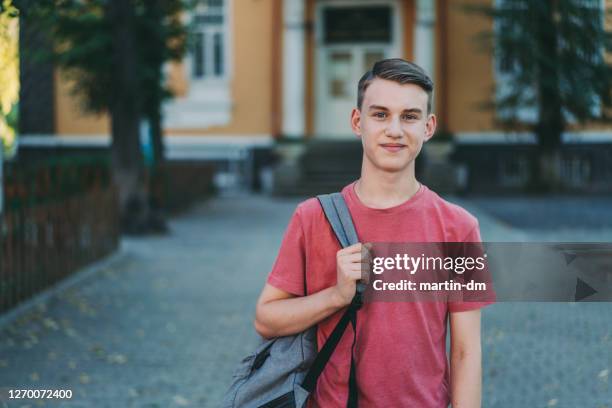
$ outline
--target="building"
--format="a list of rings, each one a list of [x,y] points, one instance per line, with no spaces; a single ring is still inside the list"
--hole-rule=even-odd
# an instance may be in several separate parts
[[[416,62],[430,73],[436,85],[434,105],[440,127],[454,136],[459,152],[467,150],[470,183],[504,187],[520,186],[527,174],[525,158],[518,153],[533,141],[533,135],[521,133],[507,135],[494,125],[496,112],[479,107],[504,85],[503,77],[493,56],[479,49],[474,37],[480,32],[493,29],[490,19],[463,11],[461,4],[488,4],[487,0],[454,1],[450,0],[203,0],[193,14],[185,17],[194,28],[192,49],[182,62],[169,64],[166,69],[167,78],[177,97],[165,105],[165,129],[168,158],[179,160],[223,160],[239,163],[254,159],[253,153],[280,145],[300,145],[300,141],[335,143],[354,140],[349,127],[349,114],[356,101],[358,79],[378,59],[399,56]],[[47,112],[53,111],[52,139],[48,139],[49,127],[42,132],[30,131],[21,137],[24,145],[47,143],[107,145],[109,141],[108,118],[84,115],[68,91],[69,85],[59,72],[53,70]],[[591,178],[608,176],[612,170],[585,161],[588,157],[581,153],[567,158],[566,171],[578,185]],[[581,145],[585,143],[609,146],[612,141],[612,128],[593,125],[574,129],[565,136],[568,142]],[[483,153],[509,151],[493,164],[479,161]],[[284,158],[303,154],[304,148],[280,148]],[[604,0],[601,7],[612,7],[612,0]],[[479,177],[479,168],[486,177]]]

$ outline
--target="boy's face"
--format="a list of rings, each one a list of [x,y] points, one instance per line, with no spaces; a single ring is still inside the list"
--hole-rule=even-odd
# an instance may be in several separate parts
[[[435,115],[427,113],[428,94],[416,84],[401,84],[388,80],[376,78],[370,84],[365,93],[361,110],[354,108],[352,112],[351,123],[353,131],[362,141],[364,152],[364,166],[371,166],[389,172],[400,172],[414,165],[414,161],[421,149],[424,142],[431,138],[435,130],[436,122]]]

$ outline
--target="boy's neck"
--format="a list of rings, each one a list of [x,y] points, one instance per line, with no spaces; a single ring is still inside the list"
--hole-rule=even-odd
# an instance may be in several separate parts
[[[420,187],[420,183],[416,180],[414,172],[414,165],[405,171],[392,173],[376,169],[379,171],[363,171],[360,178],[355,185],[355,192],[362,203],[368,207],[379,209],[390,208],[401,204],[407,201],[419,191]]]

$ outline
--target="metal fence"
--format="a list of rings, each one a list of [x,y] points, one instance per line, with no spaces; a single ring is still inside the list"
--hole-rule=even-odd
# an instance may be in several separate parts
[[[7,310],[25,299],[46,288],[84,266],[112,252],[117,248],[119,240],[118,210],[116,190],[109,181],[107,166],[95,161],[72,160],[49,162],[27,167],[9,169],[5,183],[6,203],[4,213],[0,215],[0,312]]]

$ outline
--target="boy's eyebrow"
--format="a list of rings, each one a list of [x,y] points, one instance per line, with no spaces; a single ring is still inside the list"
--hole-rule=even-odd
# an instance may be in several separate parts
[[[368,109],[369,110],[381,110],[386,111],[390,110],[386,107],[381,105],[370,105]],[[414,113],[421,114],[422,110],[418,108],[411,108],[409,109],[405,109],[404,108],[403,113]]]

